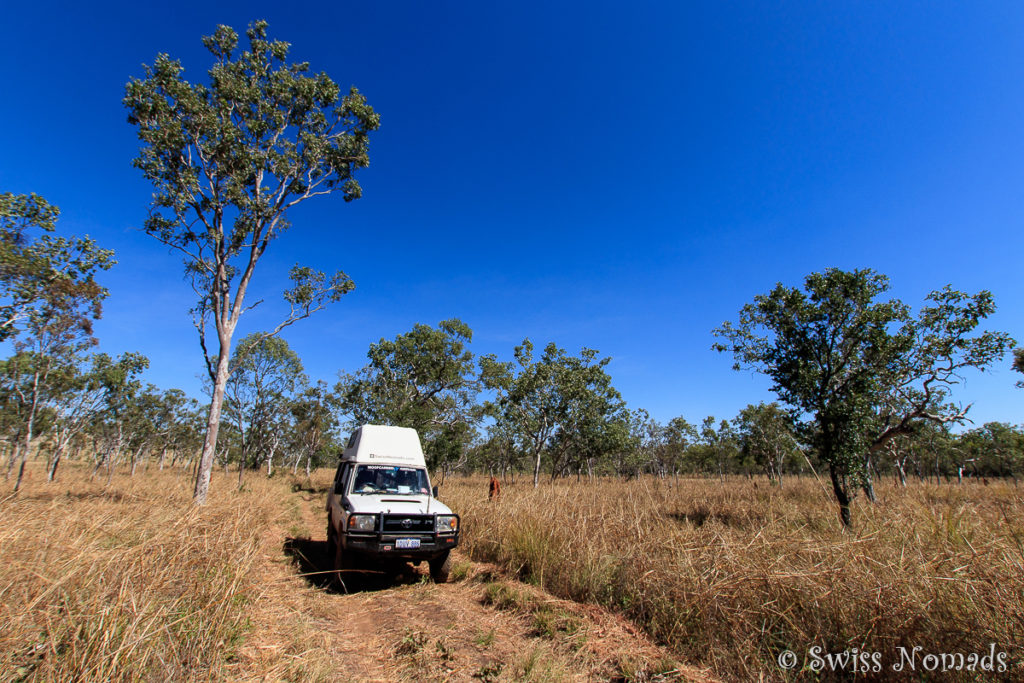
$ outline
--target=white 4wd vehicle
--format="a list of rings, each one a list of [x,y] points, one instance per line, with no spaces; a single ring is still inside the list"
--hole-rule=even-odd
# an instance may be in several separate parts
[[[436,486],[432,492],[418,435],[414,429],[388,426],[363,425],[353,432],[342,455],[327,502],[327,532],[328,552],[339,575],[360,561],[388,570],[406,562],[428,561],[432,578],[439,583],[447,582],[450,568],[449,551],[458,545],[460,518],[436,499]]]

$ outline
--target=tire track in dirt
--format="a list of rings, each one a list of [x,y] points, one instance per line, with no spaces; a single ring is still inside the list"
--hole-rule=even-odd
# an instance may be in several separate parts
[[[354,572],[345,580],[348,594],[332,587],[326,550],[325,491],[300,488],[283,504],[281,516],[263,538],[266,578],[265,589],[253,610],[251,636],[239,651],[238,678],[251,680],[458,681],[624,680],[641,681],[715,681],[709,673],[680,664],[627,620],[599,607],[558,599],[538,588],[518,582],[492,565],[473,562],[455,550],[451,582],[435,585],[427,575],[426,563],[394,577],[372,572]]]

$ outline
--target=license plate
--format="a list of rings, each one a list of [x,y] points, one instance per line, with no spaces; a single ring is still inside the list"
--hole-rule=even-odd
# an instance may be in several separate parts
[[[397,539],[395,545],[396,549],[415,549],[420,547],[420,539],[414,538],[409,538],[405,539]]]

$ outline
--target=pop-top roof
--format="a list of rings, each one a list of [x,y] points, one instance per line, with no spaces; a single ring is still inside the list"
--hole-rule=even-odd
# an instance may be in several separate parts
[[[413,428],[375,425],[363,425],[353,432],[342,455],[342,461],[364,463],[395,464],[425,466],[425,460],[417,433]]]

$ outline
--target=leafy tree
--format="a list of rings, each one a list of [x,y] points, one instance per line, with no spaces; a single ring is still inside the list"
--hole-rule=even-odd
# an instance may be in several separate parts
[[[1013,365],[1014,370],[1020,373],[1024,373],[1024,348],[1018,348],[1013,351],[1014,356]],[[1024,388],[1024,379],[1016,383],[1017,387]]]
[[[697,465],[700,470],[706,472],[717,470],[721,481],[725,472],[732,469],[731,465],[735,460],[739,450],[736,433],[728,421],[720,420],[717,430],[715,426],[716,418],[713,416],[707,416],[702,422],[699,432],[695,431],[697,438],[697,447],[690,449],[690,454],[700,459]]]
[[[111,252],[97,249],[95,243],[87,238],[70,239],[53,236],[59,212],[58,208],[35,194],[25,195],[2,193],[0,197],[0,341],[12,336],[18,332],[18,323],[29,317],[33,308],[50,295],[51,290],[77,289],[83,292],[94,285],[92,276],[96,269],[112,265]],[[37,230],[44,234],[34,237],[31,233]]]
[[[636,477],[647,468],[664,477],[667,472],[667,464],[664,459],[665,451],[663,441],[665,429],[643,408],[630,411],[627,415],[628,434],[625,442],[620,450],[613,454],[615,460],[613,464],[614,471],[620,476],[628,478]]]
[[[770,480],[782,484],[782,476],[787,460],[793,458],[798,451],[798,446],[792,416],[781,408],[777,403],[760,403],[743,408],[733,422],[740,441],[743,453],[751,457],[754,463],[761,468]]]
[[[100,445],[93,470],[93,476],[106,465],[109,480],[119,460],[121,452],[131,436],[131,428],[140,426],[131,424],[137,397],[142,386],[138,377],[149,365],[148,357],[135,353],[123,354],[116,363],[101,355],[94,366],[97,381],[102,388],[102,403],[99,411],[95,414],[92,427]],[[128,426],[129,435],[124,434]]]
[[[984,291],[972,296],[947,288],[931,293],[916,319],[900,300],[876,300],[889,289],[887,277],[867,269],[849,272],[833,269],[806,277],[803,290],[778,284],[769,294],[760,295],[741,309],[738,323],[726,322],[713,333],[722,340],[712,348],[733,353],[736,369],[751,368],[767,374],[781,400],[809,419],[806,431],[821,460],[827,463],[843,525],[851,525],[850,506],[858,485],[870,489],[870,470],[867,458],[893,438],[913,431],[915,422],[955,423],[964,420],[967,411],[945,403],[950,391],[965,368],[985,369],[1012,347],[1012,340],[1004,333],[986,331],[971,337],[978,324],[996,310],[990,292]]]
[[[547,345],[542,356],[535,361],[533,357],[533,345],[528,339],[514,349],[514,361],[504,363],[489,355],[481,358],[481,374],[485,387],[496,392],[496,399],[488,404],[487,409],[498,420],[503,422],[514,436],[517,448],[531,457],[534,463],[534,487],[538,485],[543,453],[551,457],[553,477],[574,461],[565,457],[572,453],[577,458],[616,449],[616,441],[626,439],[628,432],[622,400],[604,369],[611,358],[597,359],[597,350],[583,348],[579,357],[572,357],[553,343]],[[606,432],[610,422],[622,425]]]
[[[548,448],[553,477],[566,474],[574,469],[579,474],[584,466],[592,474],[593,463],[612,453],[628,441],[628,414],[620,395],[611,384],[611,378],[603,369],[610,359],[594,362],[598,352],[584,348],[579,357],[565,356],[555,374],[561,405],[556,417],[560,426]]]
[[[321,457],[333,442],[334,433],[338,423],[334,413],[336,398],[328,389],[325,382],[321,381],[307,387],[288,404],[294,423],[295,450],[296,454],[293,467],[293,474],[297,469],[300,459],[305,458],[305,471],[308,479],[314,466],[318,466],[322,461]]]
[[[144,456],[155,449],[160,438],[160,432],[157,421],[161,408],[162,394],[156,386],[149,383],[134,395],[120,418],[125,430],[125,444],[128,448],[130,461],[129,475],[134,477],[138,464],[142,461]]]
[[[19,489],[38,418],[69,368],[80,362],[81,354],[97,342],[92,334],[92,322],[100,317],[107,291],[94,281],[96,273],[114,266],[113,252],[101,249],[90,238],[69,238],[52,236],[59,210],[36,195],[15,195],[8,193],[0,196],[0,338],[12,339],[14,355],[4,363],[4,374],[11,382],[7,385],[22,421],[20,464],[15,490]],[[38,228],[45,233],[32,240],[28,232]]]
[[[678,416],[669,421],[664,430],[663,438],[664,442],[663,447],[665,452],[662,458],[666,468],[670,468],[675,474],[683,467],[688,449],[698,440],[699,436],[696,428],[682,416]]]
[[[964,453],[970,457],[965,459],[972,463],[972,470],[991,476],[1009,476],[1016,482],[1024,467],[1024,431],[1010,424],[995,422],[989,422],[978,428],[970,430],[962,435],[960,439]]]
[[[576,372],[572,379],[573,384],[563,389],[565,400],[560,428],[549,445],[548,450],[551,462],[552,476],[564,476],[575,469],[578,479],[585,467],[588,475],[592,476],[595,463],[601,463],[608,457],[622,449],[629,441],[629,416],[619,394],[610,384],[610,379],[606,373]],[[591,380],[588,387],[588,375],[599,379]]]
[[[170,389],[163,392],[154,420],[160,448],[159,469],[164,469],[167,452],[172,452],[172,463],[176,460],[180,451],[191,447],[197,439],[196,416],[200,410],[199,403],[179,389]]]
[[[126,353],[113,360],[106,354],[100,353],[90,356],[88,367],[62,366],[50,402],[55,414],[53,454],[48,464],[48,481],[54,480],[62,458],[69,444],[89,427],[108,402],[108,392],[117,390],[121,377],[138,375],[148,364],[148,359],[137,353]]]
[[[460,319],[440,321],[436,329],[423,324],[416,324],[412,330],[391,340],[382,339],[368,350],[369,363],[354,375],[343,376],[336,387],[341,412],[350,416],[352,425],[372,423],[411,427],[419,432],[432,468],[448,468],[463,457],[466,447],[473,437],[475,424],[479,419],[475,401],[480,389],[473,355],[467,348],[472,338],[472,330]]]
[[[79,324],[90,325],[88,320],[99,318],[100,304],[107,292],[94,281],[97,271],[110,269],[115,263],[112,250],[100,249],[91,238],[64,237],[53,235],[60,210],[37,195],[17,195],[3,192],[0,196],[0,340],[16,336],[20,328],[34,323],[37,327],[40,315],[53,315],[56,310],[63,310],[66,315],[77,315]],[[31,233],[36,230],[42,233],[34,238]],[[76,304],[74,313],[70,311],[72,301]]]
[[[491,474],[499,473],[504,477],[507,472],[514,482],[515,473],[520,466],[524,455],[518,448],[513,434],[508,423],[500,420],[490,422],[486,428],[486,436],[484,440],[469,449],[470,459],[468,464],[473,467],[478,467]]]
[[[185,269],[199,298],[193,313],[213,387],[206,437],[196,479],[194,502],[203,505],[207,495],[229,366],[231,344],[258,262],[272,241],[289,227],[287,211],[310,198],[341,192],[347,202],[362,196],[354,172],[368,165],[368,134],[379,126],[379,117],[354,88],[345,96],[326,74],[308,75],[308,63],[286,63],[289,44],[267,38],[267,22],[258,21],[247,29],[249,48],[236,54],[238,35],[224,25],[202,41],[215,58],[207,84],[193,84],[184,80],[180,63],[161,53],[142,79],[132,79],[126,86],[125,106],[143,144],[135,164],[157,189],[145,228],[148,234],[185,256]],[[337,300],[354,286],[341,271],[331,276],[298,265],[290,271],[294,286],[283,294],[292,310],[271,334]],[[212,318],[218,349],[214,358],[207,351],[207,329]]]
[[[241,487],[244,470],[247,466],[258,467],[259,456],[272,460],[281,432],[280,425],[288,415],[288,402],[304,379],[302,364],[298,356],[282,338],[255,332],[245,337],[238,345],[231,363],[232,372],[226,390],[225,415],[235,424],[239,441],[239,483]],[[272,471],[272,463],[268,463],[268,471]]]

